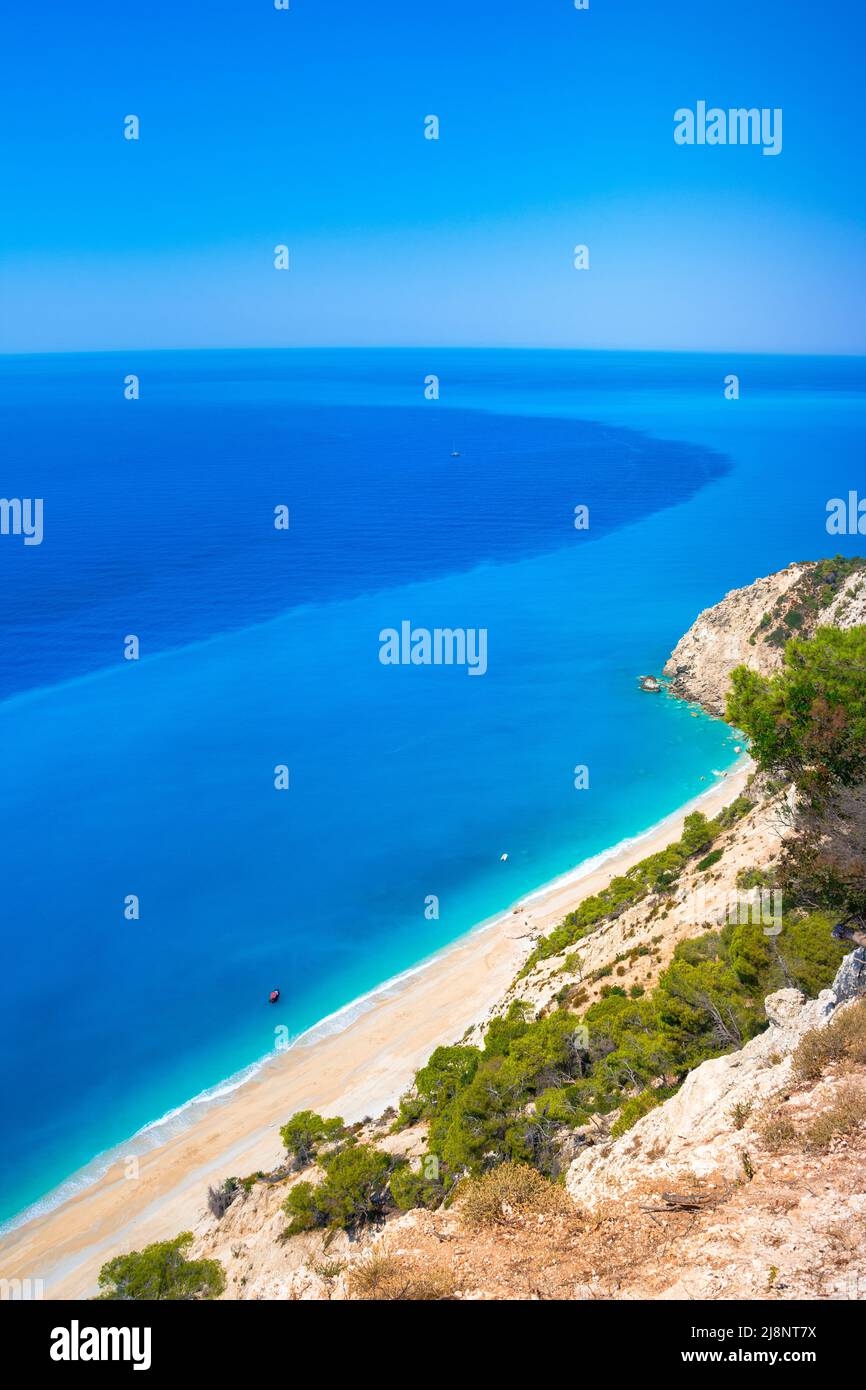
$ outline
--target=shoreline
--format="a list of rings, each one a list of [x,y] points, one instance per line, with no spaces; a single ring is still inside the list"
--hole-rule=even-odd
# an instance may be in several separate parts
[[[582,900],[604,887],[611,879],[678,837],[684,817],[697,808],[712,816],[740,794],[752,766],[742,755],[726,774],[659,822],[595,855],[522,897],[516,904],[477,925],[454,942],[325,1017],[296,1037],[285,1051],[260,1059],[141,1129],[128,1140],[96,1158],[11,1221],[0,1239],[0,1277],[43,1279],[46,1298],[82,1298],[94,1292],[99,1265],[114,1255],[192,1227],[204,1212],[207,1183],[275,1166],[280,1154],[278,1128],[296,1109],[309,1108],[340,1115],[349,1122],[379,1113],[395,1101],[436,1046],[455,1042],[503,996],[533,945]],[[101,1171],[90,1181],[74,1187],[95,1164]],[[190,1117],[175,1133],[169,1128],[181,1113]],[[57,1198],[46,1211],[37,1209]]]

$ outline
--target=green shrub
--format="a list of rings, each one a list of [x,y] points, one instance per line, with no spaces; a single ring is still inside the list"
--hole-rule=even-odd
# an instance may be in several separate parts
[[[770,955],[771,963],[777,960],[778,966],[770,970],[766,992],[792,983],[810,997],[815,997],[821,990],[830,986],[848,949],[847,944],[838,942],[830,934],[835,917],[826,911],[815,911],[803,917],[787,914],[783,920],[783,930],[777,938],[764,938],[772,943]]]
[[[422,1163],[422,1171],[416,1171],[407,1163],[402,1163],[395,1167],[390,1176],[390,1192],[397,1207],[404,1211],[420,1207],[430,1209],[434,1209],[441,1205],[445,1195],[444,1186],[436,1179],[425,1177]]]
[[[289,1192],[281,1210],[290,1219],[286,1234],[291,1235],[317,1227],[325,1227],[354,1230],[382,1215],[388,1204],[388,1182],[391,1166],[390,1156],[370,1145],[353,1144],[320,1160],[326,1176],[317,1184],[299,1182]]]
[[[443,1112],[457,1093],[470,1083],[477,1069],[481,1056],[477,1047],[454,1046],[448,1047],[441,1046],[434,1051],[426,1065],[415,1074],[415,1094],[402,1098],[395,1129],[414,1123],[423,1116],[428,1118]],[[507,1030],[506,1021],[500,1020],[503,1024],[503,1038]]]
[[[743,1128],[751,1115],[754,1103],[750,1100],[741,1100],[734,1103],[728,1112],[733,1125],[735,1129],[740,1130]]]
[[[758,887],[773,887],[772,876],[760,868],[751,868],[739,871],[736,878],[736,887],[741,890],[747,890]]]
[[[733,670],[727,702],[727,720],[748,734],[752,755],[763,770],[783,773],[815,808],[821,808],[835,787],[856,785],[866,774],[866,684],[862,675],[866,662],[866,626],[842,630],[826,627],[817,629],[811,640],[793,639],[786,645],[782,669],[767,678],[743,666]]]
[[[313,1161],[320,1144],[335,1142],[344,1137],[345,1128],[341,1118],[326,1119],[311,1110],[296,1112],[280,1130],[280,1135],[286,1149],[298,1168],[306,1167]]]
[[[488,1060],[493,1057],[507,1055],[511,1044],[526,1033],[530,1026],[531,1010],[524,1001],[518,1000],[512,1002],[505,1015],[494,1018],[487,1027],[484,1037],[483,1059]]]
[[[203,1301],[217,1298],[225,1290],[225,1275],[220,1263],[209,1259],[189,1260],[184,1253],[193,1240],[191,1232],[184,1232],[172,1240],[152,1244],[141,1250],[118,1256],[102,1265],[98,1276],[99,1300],[170,1301]]]

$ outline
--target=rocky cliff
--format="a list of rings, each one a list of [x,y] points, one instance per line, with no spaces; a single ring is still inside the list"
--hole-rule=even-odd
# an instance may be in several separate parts
[[[795,636],[809,637],[818,626],[850,627],[866,623],[866,562],[859,559],[795,564],[745,587],[729,592],[719,603],[703,611],[675,648],[663,670],[673,694],[699,704],[709,712],[722,717],[731,671],[742,663],[766,676],[781,666],[785,642]]]

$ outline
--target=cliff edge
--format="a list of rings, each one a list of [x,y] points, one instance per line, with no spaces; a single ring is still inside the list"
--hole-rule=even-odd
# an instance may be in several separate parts
[[[866,623],[866,561],[841,559],[792,564],[782,570],[728,593],[720,602],[703,611],[675,647],[663,670],[673,695],[698,704],[715,716],[723,716],[731,671],[742,664],[766,676],[781,667],[785,644],[791,637],[810,637],[819,626],[848,628]]]

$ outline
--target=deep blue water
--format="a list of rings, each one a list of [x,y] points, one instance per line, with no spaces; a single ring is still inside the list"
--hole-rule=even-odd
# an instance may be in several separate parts
[[[118,634],[139,633],[148,655],[260,621],[302,604],[332,602],[353,595],[572,546],[574,506],[592,497],[590,542],[667,504],[681,502],[726,470],[726,461],[710,450],[584,421],[503,417],[475,410],[444,410],[435,404],[317,403],[298,401],[292,354],[233,354],[239,377],[230,374],[220,354],[175,354],[170,370],[159,355],[142,365],[143,398],[127,403],[118,387],[125,370],[116,358],[58,359],[48,373],[36,375],[29,361],[0,373],[0,405],[11,432],[4,485],[8,495],[46,498],[49,542],[42,548],[9,545],[2,557],[5,594],[0,632],[15,657],[0,670],[0,695],[56,682],[118,661]],[[272,525],[277,504],[290,506],[290,536]],[[262,359],[261,373],[250,377],[247,358]]]
[[[585,353],[417,351],[178,353],[0,360],[3,495],[45,498],[45,539],[38,548],[1,536],[0,843],[5,969],[0,974],[0,1038],[5,1060],[0,1107],[7,1136],[0,1152],[0,1216],[15,1213],[100,1152],[269,1051],[277,1022],[295,1034],[556,874],[662,818],[734,760],[729,729],[637,691],[635,675],[658,668],[695,613],[733,587],[794,560],[856,550],[858,541],[827,537],[824,504],[862,478],[866,368],[861,360]],[[418,626],[487,628],[490,669],[479,679],[459,668],[380,665],[378,633],[406,619]],[[722,379],[739,372],[743,398],[724,401]],[[141,375],[141,400],[122,400],[126,373]],[[590,791],[573,790],[575,764],[590,766]],[[141,661],[122,660],[128,633],[141,638]],[[441,400],[424,401],[424,377],[441,376]],[[290,506],[290,531],[274,531],[273,507]],[[574,531],[576,504],[590,505],[590,531]],[[290,791],[274,790],[273,767],[290,766]],[[141,920],[124,920],[125,896],[141,898]],[[438,922],[423,915],[429,894],[441,899]],[[263,1002],[275,983],[283,990],[279,1011]]]

